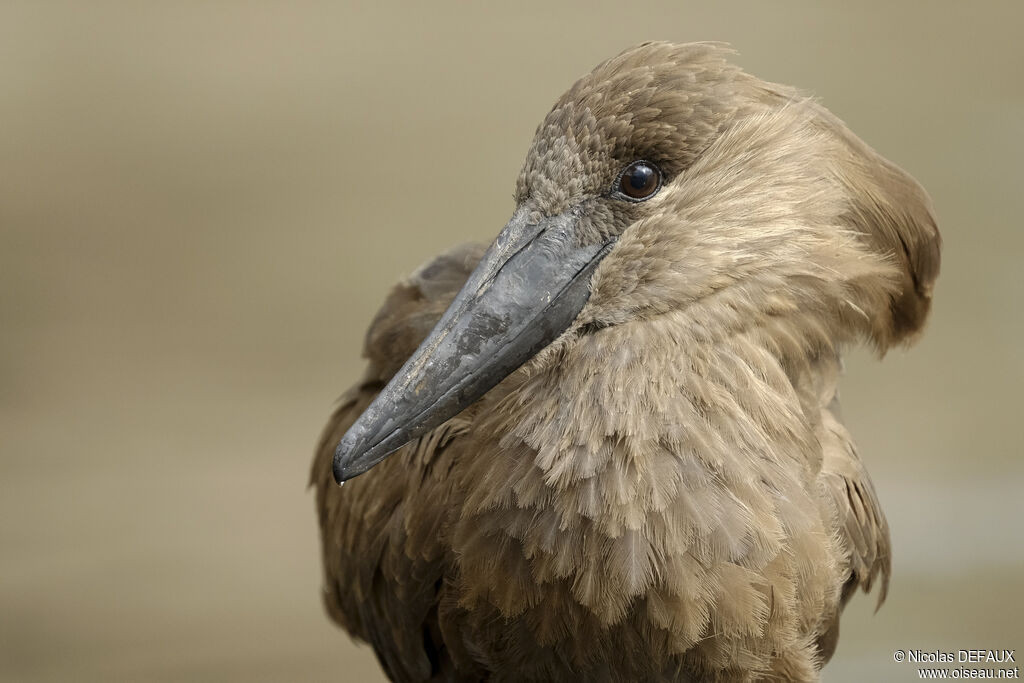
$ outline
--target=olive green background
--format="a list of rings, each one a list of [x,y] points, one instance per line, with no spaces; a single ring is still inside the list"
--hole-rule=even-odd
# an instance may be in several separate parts
[[[863,350],[850,355],[844,387],[845,411],[889,516],[896,556],[889,602],[875,615],[871,596],[855,600],[844,622],[838,654],[824,675],[827,681],[916,681],[913,665],[893,663],[894,649],[1016,648],[1024,655],[1024,467],[1022,453],[1024,190],[1024,3],[946,2],[708,2],[511,3],[500,9],[456,2],[397,5],[298,2],[53,3],[38,1],[0,3],[0,677],[12,681],[380,681],[374,657],[330,625],[319,604],[319,565],[312,497],[305,487],[311,450],[332,402],[361,373],[361,334],[391,284],[441,249],[466,239],[491,240],[511,213],[513,182],[537,124],[558,95],[600,61],[642,40],[722,40],[740,50],[739,62],[755,74],[813,91],[868,142],[916,176],[933,196],[946,244],[931,326],[915,349],[892,351],[882,364]]]

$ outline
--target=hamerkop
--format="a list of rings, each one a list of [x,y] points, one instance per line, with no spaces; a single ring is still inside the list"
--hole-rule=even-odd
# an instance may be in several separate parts
[[[836,646],[840,610],[856,590],[878,584],[883,599],[890,569],[890,535],[871,482],[840,416],[836,390],[844,347],[863,340],[881,351],[912,340],[925,322],[940,261],[940,239],[926,193],[911,177],[871,149],[819,104],[791,88],[758,80],[728,62],[729,50],[714,44],[648,43],[602,63],[561,97],[539,127],[516,185],[513,216],[489,247],[461,246],[442,254],[393,289],[366,337],[367,374],[342,400],[325,429],[312,469],[322,536],[325,600],[330,616],[354,637],[371,643],[387,675],[394,681],[814,681]]]

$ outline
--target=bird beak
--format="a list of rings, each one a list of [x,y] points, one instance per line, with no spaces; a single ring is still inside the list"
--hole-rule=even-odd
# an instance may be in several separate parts
[[[596,244],[581,244],[576,229],[580,215],[570,212],[531,223],[526,208],[519,209],[495,240],[434,329],[342,438],[333,457],[333,473],[338,484],[365,472],[414,438],[420,437],[465,409],[555,339],[571,325],[589,297],[591,275],[602,258],[610,251],[613,240]]]

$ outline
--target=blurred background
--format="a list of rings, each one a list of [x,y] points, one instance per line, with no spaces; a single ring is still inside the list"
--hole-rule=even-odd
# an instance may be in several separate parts
[[[827,681],[916,680],[911,666],[892,663],[893,649],[1017,648],[1024,653],[1024,463],[1021,425],[1024,171],[1024,6],[1017,2],[694,3],[649,1],[644,3],[518,2],[504,10],[448,1],[405,5],[301,2],[2,2],[0,24],[0,679],[14,681],[382,681],[375,659],[329,623],[319,602],[320,571],[312,495],[305,489],[312,448],[333,401],[360,374],[362,333],[391,284],[438,251],[463,240],[491,240],[511,213],[513,182],[537,124],[559,95],[597,62],[649,39],[730,41],[749,72],[813,91],[864,139],[919,178],[934,200],[946,246],[930,327],[917,347],[878,360],[859,350],[849,358],[843,406],[889,517],[896,554],[890,598],[876,615],[872,596],[853,601]]]

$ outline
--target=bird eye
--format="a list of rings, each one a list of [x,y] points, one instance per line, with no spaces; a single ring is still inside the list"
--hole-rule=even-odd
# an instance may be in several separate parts
[[[625,168],[618,177],[615,190],[629,200],[636,201],[642,201],[650,198],[661,188],[662,176],[660,170],[652,163],[640,160],[632,163]]]

